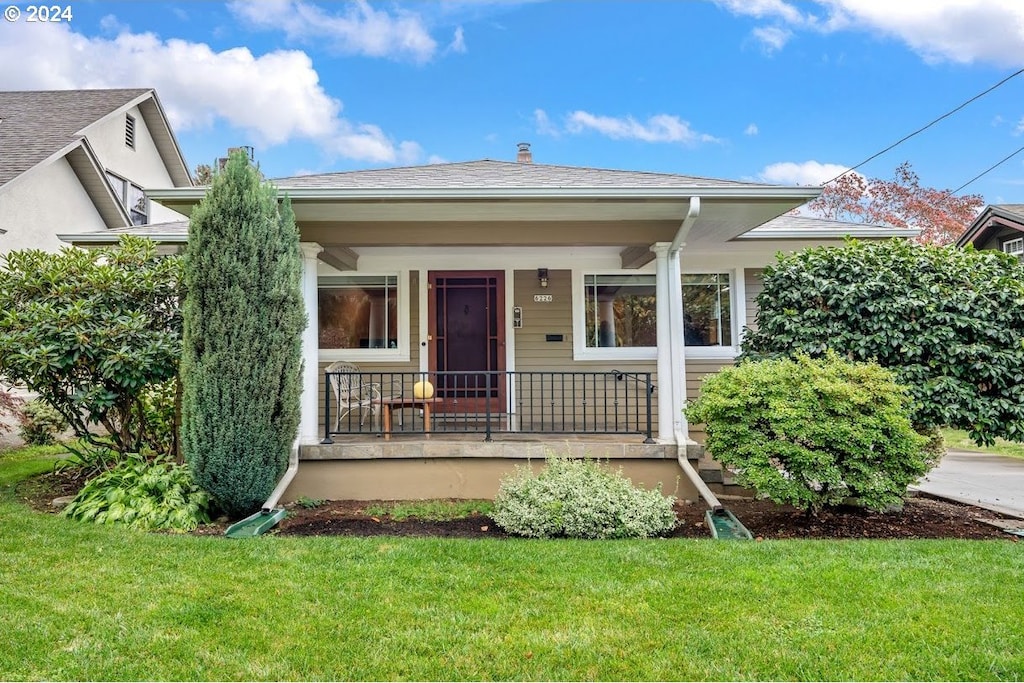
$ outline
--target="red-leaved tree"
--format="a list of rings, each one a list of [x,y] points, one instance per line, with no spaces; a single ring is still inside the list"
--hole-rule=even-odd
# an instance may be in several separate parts
[[[905,162],[896,168],[893,179],[866,178],[855,173],[849,172],[825,186],[821,195],[807,205],[809,210],[822,218],[920,229],[917,241],[923,243],[946,244],[953,242],[974,219],[985,203],[981,195],[955,195],[952,191],[920,186],[918,175],[913,171],[909,162]]]

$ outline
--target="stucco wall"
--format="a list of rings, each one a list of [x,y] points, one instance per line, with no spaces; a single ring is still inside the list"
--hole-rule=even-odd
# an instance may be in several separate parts
[[[130,148],[125,143],[126,112],[112,115],[90,126],[86,131],[86,136],[102,165],[107,169],[131,181],[145,189],[174,187],[174,183],[166,169],[139,108],[135,107],[127,111],[135,120],[135,148]],[[154,202],[150,202],[150,223],[184,219],[182,215]]]
[[[53,251],[67,245],[56,238],[56,234],[104,230],[106,225],[66,159],[62,159],[31,169],[0,190],[0,227],[8,232],[0,237],[0,253],[29,248],[36,248]]]

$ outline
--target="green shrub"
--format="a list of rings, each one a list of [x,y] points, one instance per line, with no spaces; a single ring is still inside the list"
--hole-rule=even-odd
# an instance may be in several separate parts
[[[966,430],[978,445],[992,445],[996,437],[1024,442],[1024,277],[1024,267],[1016,258],[998,251],[915,245],[904,239],[866,243],[851,240],[843,247],[815,247],[781,257],[764,271],[764,288],[757,298],[757,327],[744,337],[744,358],[788,357],[800,352],[816,357],[831,349],[852,360],[873,361],[891,370],[911,394],[911,419],[920,432],[949,425]]]
[[[23,385],[57,410],[78,437],[98,445],[109,445],[122,453],[137,452],[144,447],[147,427],[139,396],[146,386],[176,377],[181,347],[181,258],[158,255],[155,243],[136,236],[122,236],[117,245],[93,250],[66,248],[57,253],[34,250],[13,251],[0,258],[0,382]]]
[[[19,435],[28,445],[51,445],[57,443],[57,436],[67,428],[67,423],[59,412],[47,403],[39,399],[35,399],[26,403],[21,410]]]
[[[209,496],[195,484],[188,468],[175,463],[165,456],[158,456],[151,460],[132,453],[118,466],[90,480],[63,512],[68,518],[104,524],[122,524],[142,530],[164,530],[184,532],[194,530],[198,525],[209,523]]]
[[[280,202],[276,189],[262,178],[243,153],[232,153],[224,170],[216,175],[203,201],[192,211],[185,262],[184,338],[182,360],[182,451],[198,482],[233,519],[259,509],[284,474],[299,425],[302,359],[301,334],[307,323],[301,291],[302,259],[298,232],[288,198]]]
[[[591,460],[571,460],[559,457],[550,457],[542,471],[535,476],[528,467],[517,467],[514,474],[503,479],[494,502],[493,517],[497,524],[510,533],[528,537],[546,538],[559,536],[594,539],[621,538],[642,538],[666,534],[674,528],[676,519],[673,509],[674,498],[662,496],[659,491],[650,491],[635,487],[619,471],[612,471]]]
[[[705,423],[707,448],[719,462],[735,470],[739,483],[778,503],[788,503],[811,512],[851,500],[876,511],[901,502],[908,485],[924,474],[933,464],[926,450],[929,439],[914,432],[908,414],[908,398],[905,389],[896,384],[891,373],[875,364],[848,362],[831,352],[816,360],[800,354],[794,359],[746,361],[704,379],[700,397],[685,410],[690,423]]]

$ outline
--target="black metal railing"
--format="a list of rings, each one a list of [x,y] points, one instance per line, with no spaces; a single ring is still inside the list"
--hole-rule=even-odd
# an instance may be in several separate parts
[[[598,372],[386,372],[370,371],[326,372],[324,391],[324,443],[333,443],[333,435],[372,434],[380,435],[441,433],[482,434],[489,442],[495,434],[510,433],[533,434],[637,434],[652,442],[652,397],[654,390],[650,374],[613,370]]]

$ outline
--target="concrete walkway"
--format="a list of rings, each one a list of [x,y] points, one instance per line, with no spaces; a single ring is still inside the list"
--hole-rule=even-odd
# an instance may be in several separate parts
[[[1018,458],[966,451],[950,450],[938,465],[911,489],[917,489],[930,495],[971,504],[1006,514],[1024,518],[1024,458]]]

